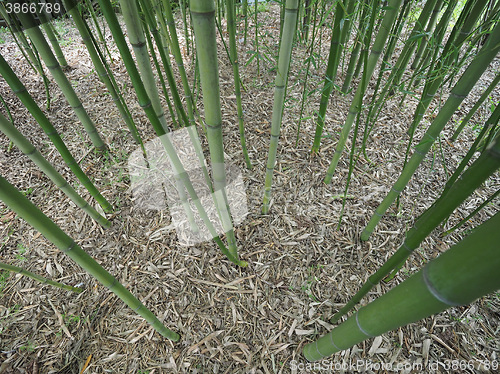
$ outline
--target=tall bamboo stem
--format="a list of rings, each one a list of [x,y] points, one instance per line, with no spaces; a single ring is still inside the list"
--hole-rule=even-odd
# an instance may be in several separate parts
[[[285,6],[285,16],[283,28],[283,36],[281,42],[278,61],[277,74],[275,80],[274,98],[271,128],[271,137],[267,163],[262,211],[262,214],[268,214],[270,206],[273,174],[276,162],[276,157],[284,107],[284,101],[292,50],[294,37],[296,29],[298,8],[299,0],[287,0]]]
[[[100,224],[105,227],[109,227],[111,224],[106,218],[101,215],[80,196],[62,176],[39,152],[7,118],[0,114],[0,130],[26,155],[57,185],[75,204],[92,218],[96,220]]]
[[[316,341],[305,346],[303,352],[304,356],[310,361],[316,361],[357,344],[367,339],[374,337],[455,306],[470,304],[475,300],[500,288],[500,278],[497,273],[500,266],[500,256],[498,243],[500,239],[500,213],[497,214],[479,227],[470,235],[434,260],[430,262],[420,271],[371,303],[359,309],[355,315]]]
[[[4,178],[0,175],[0,198],[6,205],[37,230],[48,240],[56,246],[61,251],[67,255],[102,284],[121,299],[124,303],[141,316],[158,332],[163,336],[174,341],[179,341],[179,335],[165,327],[145,305],[143,304],[115,278],[100,265],[89,255],[70,237],[65,233],[22,194]]]
[[[22,83],[0,53],[0,75],[6,80],[8,84],[39,124],[60,153],[65,163],[72,171],[78,179],[100,205],[106,213],[112,212],[112,206],[100,193],[88,177],[82,170],[77,162],[71,154],[55,128],[50,122],[42,111],[35,102]]]
[[[379,206],[362,233],[361,240],[368,240],[375,227],[385,213],[405,187],[430,149],[435,140],[439,137],[442,130],[448,122],[450,118],[479,79],[490,63],[500,50],[500,24],[497,24],[486,43],[481,50],[470,64],[452,90],[449,97],[437,116],[434,120],[421,140],[415,148],[415,151],[406,165],[397,181]]]
[[[78,117],[96,150],[100,151],[104,151],[106,147],[97,130],[70,83],[63,71],[58,61],[52,52],[40,29],[36,25],[34,20],[31,14],[19,12],[17,15],[24,27],[29,37],[36,47],[42,58],[64,95],[66,99]]]
[[[335,152],[327,172],[324,183],[330,183],[341,155],[344,149],[347,138],[353,123],[357,115],[361,109],[361,100],[366,90],[368,83],[372,76],[390,31],[399,11],[401,4],[401,0],[391,0],[388,6],[382,23],[367,61],[366,72],[366,77],[358,87],[355,94],[349,109],[349,112],[343,127],[341,133]]]

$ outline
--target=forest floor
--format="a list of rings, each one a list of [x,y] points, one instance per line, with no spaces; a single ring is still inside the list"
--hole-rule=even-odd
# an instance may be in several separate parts
[[[133,293],[170,328],[182,336],[176,344],[165,339],[111,293],[0,202],[0,260],[70,285],[83,284],[84,292],[78,295],[13,274],[0,273],[0,373],[80,373],[86,364],[85,373],[308,373],[302,347],[334,328],[327,321],[396,250],[414,221],[438,196],[449,172],[454,170],[470,146],[478,130],[470,125],[453,145],[448,141],[459,120],[465,115],[500,68],[497,58],[445,129],[440,142],[435,145],[401,196],[399,210],[393,205],[368,242],[359,241],[360,233],[401,171],[408,139],[407,132],[417,100],[408,96],[400,106],[401,95],[388,100],[366,144],[369,161],[362,156],[353,171],[340,228],[338,224],[350,161],[345,151],[330,185],[322,183],[353,95],[334,93],[330,100],[321,152],[311,157],[310,152],[330,36],[329,28],[321,28],[321,46],[317,46],[316,65],[311,67],[308,99],[297,145],[296,138],[307,50],[303,43],[294,47],[273,185],[270,215],[260,215],[269,140],[280,14],[274,6],[259,14],[260,76],[255,59],[246,65],[254,49],[254,22],[250,19],[247,45],[240,38],[239,46],[246,138],[253,169],[245,169],[238,132],[232,70],[222,45],[218,46],[225,152],[243,175],[249,215],[235,229],[240,255],[250,266],[242,269],[230,263],[211,240],[192,246],[180,246],[175,230],[168,230],[171,220],[168,211],[144,210],[134,204],[126,161],[137,147],[95,72],[84,46],[67,20],[55,22],[63,40],[62,48],[70,67],[66,73],[109,147],[107,155],[95,154],[82,128],[51,78],[51,107],[47,112],[43,80],[32,71],[8,36],[0,50],[63,137],[71,152],[115,209],[110,229],[103,229],[81,212],[19,151],[0,134],[0,172]],[[310,372],[368,372],[392,372],[411,373],[488,372],[482,364],[494,364],[499,359],[500,293],[494,293],[464,307],[456,307],[362,343],[332,356]],[[447,224],[430,235],[390,282],[378,285],[362,300],[363,305],[388,291],[444,251],[498,210],[498,198],[459,230],[443,238],[442,232],[459,222],[500,186],[498,173],[452,214]],[[89,194],[74,179],[51,143],[1,78],[0,91],[11,111],[16,125],[87,199]],[[156,137],[137,101],[127,74],[106,28],[107,42],[114,56],[112,67],[145,142]],[[473,116],[472,124],[481,124],[490,114],[488,103]],[[418,140],[436,112],[431,110],[416,134]],[[193,75],[185,41],[180,35],[191,83]],[[439,108],[447,97],[447,92],[432,103],[432,109]],[[475,369],[446,368],[452,364],[473,364]],[[492,93],[491,103],[500,101],[498,89]],[[343,84],[341,68],[337,84]],[[203,118],[201,98],[197,104]],[[372,82],[365,103],[371,98]]]

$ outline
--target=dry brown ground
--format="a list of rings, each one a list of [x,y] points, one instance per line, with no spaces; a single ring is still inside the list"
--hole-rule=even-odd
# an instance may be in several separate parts
[[[295,144],[305,53],[303,45],[295,48],[279,147],[271,214],[263,217],[260,213],[272,107],[274,71],[270,62],[261,62],[261,77],[256,77],[256,61],[241,67],[247,141],[254,169],[245,169],[238,135],[231,70],[221,46],[220,51],[220,73],[226,153],[236,162],[243,172],[250,215],[235,229],[241,258],[249,262],[248,269],[237,268],[225,259],[212,241],[186,248],[179,245],[174,231],[161,231],[170,221],[168,212],[140,211],[132,204],[126,158],[136,147],[121,118],[92,69],[87,53],[73,30],[63,23],[64,52],[71,67],[67,73],[81,99],[109,145],[109,156],[95,156],[81,126],[52,81],[52,107],[47,113],[86,172],[116,209],[111,229],[103,230],[78,209],[16,149],[8,150],[8,140],[1,134],[0,162],[2,175],[28,194],[29,198],[148,306],[170,328],[182,334],[182,340],[175,344],[162,338],[112,294],[46,241],[40,234],[0,204],[0,260],[71,285],[82,283],[85,291],[79,295],[39,284],[27,278],[13,275],[1,281],[0,312],[0,373],[79,373],[88,358],[86,373],[159,373],[163,372],[266,373],[304,372],[291,363],[306,364],[301,352],[303,345],[329,331],[333,326],[325,322],[396,249],[416,216],[431,204],[447,177],[443,167],[453,171],[474,137],[469,128],[453,146],[446,141],[460,118],[467,112],[498,69],[497,59],[445,130],[441,147],[435,146],[402,195],[400,211],[393,207],[368,242],[360,242],[359,235],[374,210],[399,175],[407,140],[406,132],[416,101],[408,97],[401,108],[396,97],[387,104],[367,144],[372,165],[362,158],[354,172],[341,227],[336,229],[347,175],[348,159],[344,153],[331,186],[322,182],[352,95],[332,95],[327,118],[327,134],[320,153],[312,159],[309,152],[314,132],[314,119],[303,121],[299,144]],[[370,340],[335,355],[323,365],[364,362],[423,363],[428,373],[430,363],[441,363],[437,372],[479,372],[478,363],[498,361],[500,294],[488,295],[469,306],[454,308]],[[363,305],[382,294],[462,238],[465,233],[498,210],[498,199],[456,233],[442,239],[441,228],[428,237],[391,283],[378,285],[363,301]],[[57,152],[2,79],[0,87],[18,126],[54,165],[88,197],[64,165]],[[42,108],[45,104],[43,81],[30,70],[12,42],[8,40],[0,49]],[[117,54],[113,67],[145,141],[155,137],[134,97],[133,90]],[[446,228],[451,227],[500,186],[498,173],[451,216]],[[277,14],[275,8],[271,14],[260,14],[262,51],[272,55],[277,51]],[[474,362],[475,370],[445,370],[446,361]],[[311,87],[320,87],[325,61],[312,70]],[[320,100],[317,92],[310,97],[306,115],[311,117]],[[487,104],[474,116],[474,124],[485,120],[490,113]],[[321,56],[328,56],[329,32],[324,27]],[[252,41],[240,46],[241,61],[246,62]],[[500,100],[498,89],[492,95],[493,102]],[[390,372],[374,367],[370,372]]]

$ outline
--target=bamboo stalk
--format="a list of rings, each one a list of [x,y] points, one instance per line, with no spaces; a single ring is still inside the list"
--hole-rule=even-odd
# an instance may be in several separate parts
[[[345,11],[345,7],[342,0],[338,0],[336,7],[334,23],[330,46],[327,68],[325,74],[324,84],[321,97],[319,110],[317,115],[316,128],[311,153],[315,153],[319,151],[321,136],[323,132],[326,112],[330,96],[333,90],[338,67],[342,50],[341,38],[342,36],[342,28],[344,24]]]
[[[44,12],[37,13],[40,20],[42,29],[44,30],[51,45],[53,49],[55,55],[58,61],[62,68],[69,66],[60,47],[59,42],[55,34],[52,26],[50,22],[46,16]]]
[[[500,266],[500,255],[498,243],[500,239],[500,212],[480,226],[470,235],[434,260],[430,262],[421,270],[388,292],[362,308],[352,317],[316,341],[305,346],[302,352],[308,361],[316,361],[357,344],[369,338],[374,337],[455,306],[470,304],[475,300],[500,288],[500,278],[497,273]]]
[[[52,221],[45,215],[21,193],[4,178],[0,175],[0,199],[11,209],[37,230],[48,240],[56,246],[61,251],[67,255],[86,271],[117,296],[128,306],[135,312],[145,319],[153,328],[163,336],[174,341],[179,341],[179,335],[165,327],[145,305],[143,304],[115,278],[100,265],[89,255],[71,238],[65,233]]]
[[[98,49],[91,34],[89,27],[78,11],[75,0],[63,0],[63,3],[68,12],[71,16],[82,38],[82,40],[85,44],[97,73],[99,77],[105,84],[113,100],[119,111],[122,118],[126,124],[134,139],[139,145],[143,146],[141,139],[136,126],[124,102],[120,97],[113,78],[104,65],[105,61],[103,56]]]
[[[470,64],[452,90],[449,97],[437,116],[434,120],[421,140],[415,148],[415,151],[406,165],[397,181],[379,206],[367,225],[361,235],[361,240],[368,240],[375,227],[387,210],[405,187],[419,166],[434,142],[439,136],[441,132],[453,114],[481,76],[500,49],[500,24],[497,24],[486,43],[481,50]]]
[[[500,81],[500,71],[495,77],[488,87],[481,96],[472,108],[468,112],[455,131],[451,138],[451,141],[456,141],[456,140],[463,129],[468,123],[472,117],[490,94],[497,86]]]
[[[162,126],[152,107],[151,102],[148,96],[141,78],[128,47],[121,29],[109,0],[99,0],[100,7],[107,21],[130,77],[138,98],[139,104],[144,110],[157,135],[158,135],[168,155],[175,175],[179,176],[197,210],[200,216],[216,243],[229,260],[238,265],[244,267],[248,265],[245,261],[239,260],[230,253],[218,235],[191,183],[188,175],[184,169],[168,136],[161,136],[166,134]]]
[[[100,214],[79,195],[64,178],[40,153],[23,135],[15,126],[0,113],[0,130],[26,155],[51,179],[53,183],[63,191],[78,207],[104,227],[110,227],[111,223],[104,217]]]
[[[380,28],[367,61],[366,72],[366,77],[358,87],[350,106],[348,115],[345,122],[340,135],[339,141],[327,172],[324,182],[328,184],[330,183],[341,155],[344,149],[347,138],[353,123],[357,115],[361,109],[361,103],[369,81],[374,71],[390,31],[398,13],[401,4],[401,0],[391,0],[388,6]]]
[[[84,127],[84,128],[96,150],[101,152],[105,150],[106,146],[93,123],[63,71],[58,61],[52,52],[40,29],[36,25],[32,15],[28,13],[19,12],[17,15],[31,40],[36,47],[45,64],[63,93],[65,97]]]
[[[331,321],[333,323],[337,321],[350,310],[377,284],[395,268],[404,263],[407,259],[426,237],[490,176],[500,168],[500,136],[497,136],[496,141],[467,169],[459,180],[451,186],[449,190],[446,194],[442,194],[416,221],[412,228],[407,233],[404,242],[399,248],[368,280],[340,311],[335,314]]]
[[[226,180],[222,128],[222,117],[220,99],[219,81],[215,21],[215,5],[213,1],[199,0],[190,0],[190,8],[196,43],[196,50],[199,61],[202,90],[208,141],[211,160],[214,192],[220,192],[222,200],[216,202],[227,237],[229,251],[236,259],[238,255],[236,242],[226,190]]]
[[[266,173],[262,211],[262,214],[268,214],[270,206],[272,183],[273,174],[276,162],[277,149],[284,106],[284,101],[292,50],[295,31],[297,23],[298,4],[299,0],[287,0],[285,6],[285,16],[283,28],[283,35],[280,46],[277,71],[275,82],[273,109],[271,128],[271,137],[266,168]]]
[[[252,166],[247,149],[245,135],[241,93],[239,69],[239,62],[236,43],[236,30],[235,19],[234,0],[226,0],[227,12],[227,28],[229,40],[230,52],[230,59],[233,69],[235,93],[237,104],[237,112],[241,145],[247,168],[251,170]]]
[[[83,292],[83,289],[79,287],[75,287],[63,284],[59,282],[48,279],[36,274],[19,267],[1,262],[0,263],[0,269],[2,269],[10,272],[14,272],[24,276],[26,276],[44,284],[47,284],[58,288],[77,293]]]
[[[165,132],[169,132],[169,127],[166,120],[164,111],[162,107],[154,75],[151,66],[149,54],[146,47],[146,40],[141,25],[141,21],[139,17],[137,5],[135,1],[131,0],[120,0],[124,21],[126,25],[129,41],[133,48],[134,54],[136,58],[138,67],[147,92],[156,115],[163,127]]]
[[[110,213],[113,209],[111,205],[100,193],[88,177],[81,169],[79,165],[67,148],[57,131],[37,105],[25,87],[7,63],[0,53],[0,74],[6,81],[13,91],[33,116],[47,135],[61,155],[65,163],[72,171],[78,179],[91,195],[101,206],[105,213]]]

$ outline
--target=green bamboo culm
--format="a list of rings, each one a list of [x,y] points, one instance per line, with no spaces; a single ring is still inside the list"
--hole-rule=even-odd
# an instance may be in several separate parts
[[[31,46],[28,41],[20,26],[19,22],[8,15],[5,8],[3,2],[0,6],[0,14],[4,19],[7,23],[15,39],[19,41],[18,45],[23,54],[26,54],[25,58],[32,67],[34,64],[34,69],[41,75],[43,80],[46,93],[46,98],[47,102],[46,107],[48,111],[50,108],[50,103],[51,99],[50,95],[49,86],[50,83],[46,75],[38,55],[35,51]]]
[[[66,164],[71,170],[82,184],[103,209],[105,213],[110,213],[114,210],[111,205],[101,194],[85,173],[82,170],[77,162],[67,148],[57,131],[47,118],[43,112],[38,106],[22,83],[0,53],[0,74],[6,81],[10,87],[39,124],[42,129],[47,135],[58,151]]]
[[[171,118],[172,124],[172,128],[176,128],[182,125],[183,121],[187,121],[185,114],[182,117],[183,109],[179,98],[179,105],[176,105],[176,109],[179,122],[177,120],[171,103],[163,74],[157,55],[154,51],[154,45],[151,36],[152,34],[158,49],[161,58],[165,73],[169,76],[171,72],[171,68],[168,45],[165,45],[162,40],[169,34],[162,34],[160,37],[157,27],[156,21],[150,9],[150,2],[147,0],[140,0],[137,5],[140,6],[140,17],[143,22],[143,28],[144,35],[149,51],[153,51],[151,55],[155,69],[163,91],[163,95],[167,104]],[[177,88],[174,83],[171,87],[172,94],[177,93]]]
[[[145,319],[153,328],[163,336],[174,341],[179,341],[179,335],[164,326],[148,308],[143,304],[115,278],[100,265],[89,255],[70,237],[4,178],[0,175],[0,198],[6,205],[23,219],[37,230],[60,250],[67,255],[101,283],[116,295],[128,306],[135,312]]]
[[[500,50],[500,24],[497,24],[491,34],[486,43],[467,68],[452,90],[449,97],[421,140],[415,148],[414,152],[395,184],[379,206],[367,225],[361,235],[361,240],[367,240],[382,217],[405,187],[430,149],[435,140],[439,137],[441,132],[461,103],[479,79],[482,74]]]
[[[388,292],[359,310],[346,321],[318,340],[305,346],[303,352],[306,359],[310,361],[316,361],[357,344],[363,341],[440,312],[451,307],[470,304],[475,300],[500,288],[500,278],[497,273],[500,266],[500,248],[498,244],[500,240],[500,212],[493,217],[473,231],[473,233],[434,260],[430,262],[421,270]]]
[[[482,129],[476,138],[474,142],[470,148],[467,153],[463,158],[460,163],[446,183],[443,189],[442,195],[445,195],[459,178],[463,171],[467,166],[474,155],[478,150],[479,145],[483,140],[489,131],[493,132],[494,126],[499,123],[500,117],[500,103],[499,103],[484,124]]]
[[[74,292],[79,293],[83,292],[83,289],[79,287],[75,287],[63,284],[59,282],[48,279],[31,272],[19,267],[4,263],[0,262],[0,268],[9,272],[13,272],[33,279],[44,284],[46,284],[65,290]]]
[[[361,109],[361,100],[365,93],[368,83],[372,76],[393,24],[398,14],[401,4],[401,0],[391,0],[388,5],[382,23],[378,32],[371,51],[368,57],[367,65],[365,69],[366,77],[358,87],[350,105],[349,112],[341,132],[339,140],[333,157],[327,172],[324,182],[328,184],[330,183],[345,146],[352,125]]]
[[[233,69],[234,80],[236,101],[237,101],[237,111],[241,145],[247,168],[251,170],[252,166],[247,150],[244,129],[244,123],[241,94],[238,56],[236,42],[236,28],[235,19],[234,0],[226,0],[227,14],[227,26],[230,49],[230,58]]]
[[[126,124],[134,139],[139,145],[142,145],[142,141],[132,117],[125,104],[121,99],[113,79],[103,63],[104,57],[97,48],[88,26],[86,22],[79,13],[75,0],[63,0],[63,3],[68,12],[71,16],[86,46],[93,64],[100,79],[105,83],[106,87],[118,109],[122,118]]]
[[[407,233],[403,243],[395,253],[377,270],[351,299],[346,304],[340,311],[335,314],[331,320],[332,324],[336,322],[344,315],[352,309],[370,290],[390,273],[394,269],[402,265],[413,252],[432,231],[436,228],[468,197],[485,181],[500,168],[500,136],[499,135],[481,155],[448,190],[443,192],[439,198],[418,218],[413,226]]]
[[[446,231],[442,233],[441,237],[444,237],[450,234],[466,223],[472,218],[480,211],[486,206],[489,204],[496,198],[500,195],[500,189],[499,189],[489,197],[475,209],[467,216],[464,218],[454,226]]]
[[[355,77],[354,75],[356,66],[359,66],[360,61],[364,58],[365,52],[367,50],[369,41],[367,36],[370,16],[374,16],[379,5],[379,1],[369,0],[371,1],[365,1],[361,3],[362,10],[361,12],[358,30],[354,44],[353,50],[351,53],[350,58],[341,91],[344,95],[348,92],[352,81]],[[357,60],[361,50],[364,50],[359,60]],[[359,65],[356,65],[357,61]]]
[[[224,157],[222,127],[222,117],[220,100],[219,77],[215,20],[215,4],[213,0],[190,0],[190,7],[193,27],[195,35],[196,51],[199,62],[205,117],[212,169],[214,193],[221,193],[221,200],[216,201],[219,212],[228,243],[228,249],[234,257],[238,258],[236,242],[226,191],[226,175]]]
[[[311,153],[315,153],[319,151],[321,141],[321,137],[324,127],[326,112],[330,96],[333,90],[339,64],[342,48],[341,40],[344,23],[345,13],[345,6],[341,0],[338,0],[336,6],[333,30],[331,40],[327,67],[325,74],[324,85],[321,97],[319,111],[317,115],[317,123]]]
[[[169,0],[163,0],[163,7],[165,12],[167,24],[169,32],[171,44],[171,50],[173,54],[181,77],[181,81],[183,86],[189,121],[190,126],[195,124],[194,113],[194,104],[191,90],[189,85],[181,52],[180,48],[176,29],[175,22],[172,11],[172,6]],[[185,9],[183,11],[185,14]],[[188,40],[185,41],[188,43]]]
[[[110,227],[111,223],[104,217],[100,214],[79,195],[64,178],[40,153],[23,135],[11,122],[0,113],[0,130],[26,155],[57,185],[78,207],[104,227]]]
[[[429,42],[429,39],[432,34],[437,22],[439,13],[440,13],[441,9],[444,4],[440,1],[438,1],[435,6],[433,10],[429,20],[422,40],[421,40],[410,69],[415,70],[418,66],[419,62],[423,55],[427,47],[427,43]]]
[[[153,33],[154,40],[158,47],[160,56],[170,89],[176,112],[178,114],[180,126],[188,126],[194,124],[194,119],[191,114],[189,119],[184,108],[179,93],[170,60],[170,53],[167,53],[168,45],[163,46],[163,41],[157,33]],[[163,14],[159,14],[158,17],[161,21],[161,24],[165,33],[164,37],[166,43],[167,41],[171,47],[173,44],[172,37],[168,37],[169,35],[168,30],[164,26]],[[154,17],[148,9],[143,9],[146,19],[149,19],[148,23],[152,23]],[[191,96],[186,94],[186,88],[184,92],[186,97],[188,111],[192,111],[193,109],[191,101]],[[147,2],[147,0],[141,0],[141,2]],[[187,83],[187,77],[184,82]],[[182,80],[182,72],[181,73],[181,82]],[[153,52],[153,59],[155,55]],[[159,70],[158,74],[160,74]]]
[[[485,5],[486,0],[478,0],[476,3],[467,1],[442,51],[439,59],[434,63],[429,76],[426,80],[425,86],[422,92],[421,98],[417,106],[412,123],[408,131],[411,137],[411,141],[415,130],[419,124],[432,100],[441,88],[443,87],[446,76],[450,77],[454,77],[457,67],[455,62],[458,57],[457,53],[470,34]]]
[[[146,42],[140,19],[136,2],[132,0],[120,0],[121,7],[123,16],[127,29],[129,41],[133,48],[134,54],[136,58],[138,67],[147,92],[157,116],[166,133],[170,130],[166,120],[164,111],[162,107],[155,79],[151,65],[149,54],[146,47]]]
[[[42,11],[37,13],[41,24],[42,29],[44,30],[51,45],[55,55],[58,61],[62,68],[69,66],[60,47],[59,42],[54,32],[54,30],[46,14]]]
[[[206,182],[212,192],[213,192],[213,187],[206,167],[205,166],[203,152],[198,133],[195,126],[196,122],[194,117],[196,109],[193,101],[193,97],[186,73],[175,26],[175,22],[172,11],[170,0],[163,0],[163,6],[165,10],[166,19],[168,27],[168,32],[170,36],[171,50],[174,56],[177,65],[184,91],[185,100],[187,108],[187,113],[189,122],[188,125],[194,127],[188,131],[191,137],[191,140],[196,152],[205,177]],[[161,23],[162,17],[159,17]]]
[[[177,155],[175,150],[168,137],[164,136],[166,133],[154,111],[141,78],[128,47],[123,33],[121,29],[115,13],[109,0],[98,0],[102,12],[107,21],[116,44],[123,59],[124,64],[130,77],[138,98],[139,105],[143,108],[150,122],[165,148],[175,174],[179,176],[192,201],[199,213],[201,218],[208,229],[213,239],[220,249],[222,253],[228,257],[228,259],[237,265],[244,267],[248,266],[247,262],[240,260],[231,254],[218,235],[191,183],[188,175],[185,171],[182,164]]]
[[[475,104],[468,112],[455,131],[451,138],[451,141],[456,141],[456,140],[463,129],[468,123],[472,117],[497,85],[500,81],[500,71],[495,77],[488,87],[483,93],[479,99]]]
[[[273,174],[276,161],[276,157],[284,106],[285,94],[293,44],[293,39],[296,32],[299,0],[287,0],[285,6],[285,16],[278,60],[277,73],[275,80],[274,98],[271,128],[271,136],[266,171],[264,193],[262,210],[262,214],[268,214],[270,206]]]
[[[30,13],[23,13],[21,12],[16,15],[20,20],[26,32],[37,49],[45,64],[63,93],[65,97],[84,127],[84,128],[96,150],[101,152],[107,149],[96,128],[75,92],[69,81],[63,71],[58,61],[52,52],[43,34],[37,26],[33,17]]]
[[[432,35],[430,36],[428,45],[423,55],[416,68],[417,70],[417,75],[414,81],[414,87],[419,87],[422,78],[426,78],[425,70],[429,71],[429,73],[433,70],[434,64],[429,62],[435,60],[438,54],[440,45],[442,45],[452,15],[459,0],[450,0],[447,5]]]
[[[438,0],[428,0],[425,4],[414,26],[409,38],[407,39],[403,48],[399,55],[399,56],[380,94],[376,96],[377,98],[376,103],[374,95],[373,101],[375,102],[370,108],[367,120],[368,124],[374,124],[381,108],[386,101],[388,96],[393,94],[395,90],[398,86],[402,76],[405,71],[413,52],[417,46],[418,41],[422,39],[425,26],[431,15],[437,1]],[[396,43],[396,38],[392,40]],[[391,48],[395,47],[394,44]]]
[[[32,49],[27,39],[22,30],[18,21],[15,17],[11,17],[7,11],[4,2],[0,2],[0,16],[2,17],[21,52],[28,63],[33,70],[38,71],[41,75],[41,70],[38,68],[42,65],[36,66],[37,62]]]

